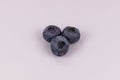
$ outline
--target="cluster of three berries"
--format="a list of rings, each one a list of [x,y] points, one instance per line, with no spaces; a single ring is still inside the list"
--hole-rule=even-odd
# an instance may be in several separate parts
[[[80,38],[80,33],[79,29],[78,29],[74,27],[68,26],[62,31],[61,32],[60,28],[54,25],[50,25],[48,26],[47,26],[43,32],[43,36],[45,40],[51,43],[51,49],[54,55],[59,56],[63,56],[67,53],[69,49],[69,45],[74,43],[78,41]]]

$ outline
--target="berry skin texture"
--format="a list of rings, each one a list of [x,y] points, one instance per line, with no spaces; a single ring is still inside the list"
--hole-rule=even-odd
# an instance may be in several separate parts
[[[63,56],[68,52],[69,48],[69,43],[67,39],[63,36],[58,36],[54,38],[53,38],[51,42],[51,49],[54,55],[59,56],[59,57]]]
[[[66,37],[70,44],[72,44],[76,42],[80,39],[80,32],[77,28],[69,26],[68,26],[63,30],[62,34],[65,38]]]
[[[50,26],[47,26],[43,32],[43,37],[46,41],[51,42],[52,39],[57,36],[61,34],[61,32],[60,28],[56,27],[58,26],[52,25],[48,25]]]

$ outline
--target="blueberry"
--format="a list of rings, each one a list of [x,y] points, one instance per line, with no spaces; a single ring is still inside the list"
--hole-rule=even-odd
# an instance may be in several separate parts
[[[56,26],[54,25],[51,25],[47,26],[43,32],[43,36],[46,41],[51,42],[52,38],[57,36],[61,34],[61,30]]]
[[[63,56],[68,52],[69,48],[69,43],[67,39],[63,36],[58,36],[54,38],[53,38],[51,42],[51,49],[54,55],[58,56],[60,56],[58,57]]]
[[[69,26],[68,26],[63,30],[62,35],[66,37],[70,44],[71,42],[71,44],[77,42],[80,38],[80,32],[77,28]]]

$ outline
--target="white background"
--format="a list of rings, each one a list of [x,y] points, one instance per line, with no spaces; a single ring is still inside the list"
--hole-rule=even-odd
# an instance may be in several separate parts
[[[120,0],[0,0],[0,80],[120,80]],[[53,55],[50,49],[49,45],[42,37],[42,32],[46,26],[51,24],[58,25],[62,30],[68,25],[75,26],[80,29],[81,33],[81,40],[75,44],[71,46],[69,51],[67,55],[63,57],[59,58]]]

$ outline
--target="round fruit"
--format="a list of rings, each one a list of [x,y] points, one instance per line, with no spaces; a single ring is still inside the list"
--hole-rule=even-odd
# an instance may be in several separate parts
[[[54,55],[59,56],[63,56],[68,52],[69,48],[69,43],[67,39],[63,36],[56,36],[56,37],[52,39],[51,44],[51,49]]]
[[[43,32],[43,36],[46,41],[51,42],[52,38],[53,38],[61,34],[61,30],[56,26],[54,25],[51,25],[47,26]]]
[[[77,28],[69,26],[67,27],[63,30],[62,35],[66,37],[70,44],[71,42],[71,44],[77,42],[80,38],[80,32]]]

